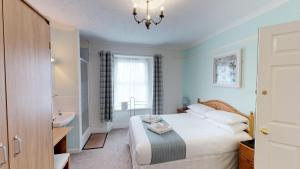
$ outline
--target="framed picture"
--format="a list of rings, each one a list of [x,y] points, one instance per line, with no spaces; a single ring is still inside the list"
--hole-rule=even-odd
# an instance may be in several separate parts
[[[214,57],[213,64],[213,85],[216,86],[223,87],[240,88],[241,86],[241,68],[242,70],[241,61],[241,57],[242,49],[234,51]]]

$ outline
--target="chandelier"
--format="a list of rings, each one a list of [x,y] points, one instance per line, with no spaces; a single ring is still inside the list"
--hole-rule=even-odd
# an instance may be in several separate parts
[[[162,6],[160,10],[159,20],[157,21],[153,20],[151,17],[149,8],[150,4],[150,0],[146,0],[147,5],[146,6],[146,18],[144,18],[139,20],[137,14],[138,16],[137,9],[137,4],[135,3],[134,5],[133,14],[135,21],[139,24],[145,22],[145,25],[148,30],[150,29],[150,26],[152,23],[156,25],[160,24],[162,20],[165,16],[164,15],[164,7]]]

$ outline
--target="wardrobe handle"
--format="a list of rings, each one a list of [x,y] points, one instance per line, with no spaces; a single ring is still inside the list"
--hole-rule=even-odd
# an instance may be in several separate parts
[[[21,152],[21,148],[22,150],[21,145],[22,140],[16,135],[14,138],[14,155],[16,156],[20,154]]]
[[[7,150],[6,146],[1,143],[0,144],[0,150],[3,157],[3,160],[0,161],[0,166],[4,165],[7,161],[8,159],[7,154]]]

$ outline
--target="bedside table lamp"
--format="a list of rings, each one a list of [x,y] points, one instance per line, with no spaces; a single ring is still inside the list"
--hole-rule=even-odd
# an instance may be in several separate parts
[[[190,103],[190,101],[188,97],[184,97],[183,96],[182,101],[183,108],[186,108]]]

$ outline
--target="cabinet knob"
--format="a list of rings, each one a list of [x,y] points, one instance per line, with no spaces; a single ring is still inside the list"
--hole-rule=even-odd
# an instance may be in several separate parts
[[[8,159],[7,153],[7,149],[6,146],[1,143],[0,144],[0,152],[1,150],[0,155],[1,153],[3,158],[0,162],[0,167],[6,163]]]
[[[20,154],[21,152],[21,148],[22,150],[21,145],[22,140],[16,135],[14,138],[14,155],[16,156]]]

